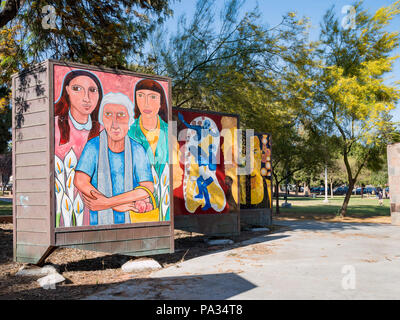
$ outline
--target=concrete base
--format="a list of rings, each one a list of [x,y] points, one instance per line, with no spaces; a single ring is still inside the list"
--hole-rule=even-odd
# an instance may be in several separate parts
[[[192,215],[175,215],[174,220],[174,225],[175,229],[177,229],[189,232],[193,232],[207,235],[208,236],[222,236],[220,237],[229,236],[234,236],[240,234],[239,222],[239,213],[225,213],[223,214],[214,214]]]
[[[271,226],[272,224],[272,210],[270,209],[241,209],[240,214],[240,218],[241,226],[246,227],[250,226],[251,227],[264,227]]]

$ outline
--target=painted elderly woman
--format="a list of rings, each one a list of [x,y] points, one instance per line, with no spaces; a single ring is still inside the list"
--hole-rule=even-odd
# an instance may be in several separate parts
[[[149,194],[154,192],[153,178],[149,161],[144,148],[138,143],[131,139],[127,135],[129,128],[134,121],[133,112],[133,104],[126,95],[119,93],[109,93],[102,100],[99,113],[99,121],[104,127],[99,136],[89,140],[83,151],[76,169],[74,184],[83,194],[85,203],[90,209],[90,225],[106,225],[130,223],[129,210],[138,212],[138,204],[146,202],[148,206],[152,206],[148,202]]]
[[[134,92],[135,104],[135,118],[136,120],[130,129],[129,136],[134,140],[141,144],[145,149],[153,169],[154,180],[156,184],[156,191],[157,203],[160,207],[160,221],[164,220],[168,221],[170,219],[168,206],[169,188],[169,168],[167,164],[169,163],[168,144],[168,109],[167,98],[163,87],[157,81],[149,79],[143,79],[136,84]]]

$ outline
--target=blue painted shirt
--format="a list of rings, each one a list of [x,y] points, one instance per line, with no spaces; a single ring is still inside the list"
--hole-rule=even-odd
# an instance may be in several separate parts
[[[87,142],[83,150],[75,171],[81,171],[91,177],[91,184],[98,190],[98,164],[100,140],[100,137],[95,137]],[[154,181],[153,180],[150,163],[145,150],[140,144],[131,139],[132,162],[133,188],[136,188],[142,182]],[[124,193],[125,152],[115,153],[108,149],[108,154],[110,165],[110,176],[111,174],[113,197]],[[125,214],[122,212],[118,212],[114,211],[114,219],[116,224],[120,224],[125,223]],[[90,225],[97,225],[97,211],[91,211],[90,214],[91,218]]]

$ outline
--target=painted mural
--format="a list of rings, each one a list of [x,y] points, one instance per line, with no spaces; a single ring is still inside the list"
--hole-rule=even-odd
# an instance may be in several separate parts
[[[250,153],[247,157],[247,160],[252,164],[251,169],[251,174],[240,176],[240,198],[241,208],[245,209],[258,208],[272,208],[272,184],[271,149],[271,138],[269,134],[256,134],[250,138]],[[245,154],[245,141],[243,141],[242,153]]]
[[[119,75],[112,73],[73,69],[63,66],[54,66],[54,81],[55,147],[55,171],[56,227],[70,227],[126,224],[144,222],[169,221],[170,217],[168,134],[168,82],[140,78],[128,75]]]
[[[216,214],[232,212],[239,210],[238,200],[237,151],[237,143],[236,130],[238,126],[238,118],[234,116],[173,108],[173,118],[177,123],[177,141],[172,145],[174,164],[174,203],[175,215],[204,214]]]

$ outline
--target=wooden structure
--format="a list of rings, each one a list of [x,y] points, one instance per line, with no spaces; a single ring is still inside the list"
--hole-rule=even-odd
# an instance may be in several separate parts
[[[167,221],[103,226],[87,226],[62,228],[56,228],[55,221],[55,175],[54,171],[55,153],[55,137],[54,104],[55,100],[53,84],[54,70],[55,66],[59,66],[112,74],[117,77],[128,76],[167,82],[169,83],[168,99],[169,103],[168,117],[171,121],[171,79],[163,77],[141,74],[79,64],[48,60],[13,76],[12,80],[13,94],[13,122],[12,127],[14,194],[13,202],[14,244],[14,260],[20,262],[39,264],[57,247],[65,247],[136,256],[140,256],[170,253],[174,252],[174,238],[173,199],[171,195],[171,220]],[[170,177],[172,177],[172,166],[170,165]]]
[[[391,216],[392,224],[400,226],[400,143],[388,145],[387,149],[388,167],[389,185],[389,189],[391,209]]]

